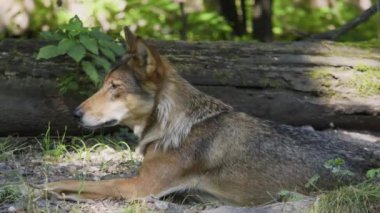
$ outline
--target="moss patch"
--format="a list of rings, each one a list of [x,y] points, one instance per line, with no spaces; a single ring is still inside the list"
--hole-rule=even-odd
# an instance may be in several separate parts
[[[363,97],[376,95],[380,95],[380,67],[374,67],[366,65],[362,65],[353,67],[353,71],[357,71],[351,76],[347,79],[341,79],[338,77],[334,77],[334,74],[329,72],[328,70],[321,69],[317,69],[310,72],[310,79],[313,81],[318,82],[318,85],[320,85],[322,93],[328,95],[339,95],[339,92],[335,93],[334,87],[337,86],[349,89],[354,93],[358,95]],[[338,72],[346,72],[346,70],[342,70]]]
[[[313,80],[321,80],[326,79],[332,76],[331,75],[327,70],[320,69],[316,69],[318,70],[314,70],[310,72],[310,78]]]
[[[317,82],[320,87],[319,89],[321,90],[318,92],[326,98],[329,98],[334,97],[338,95],[331,87],[333,79],[333,76],[328,70],[321,68],[320,69],[312,70],[309,75],[312,82]]]
[[[225,84],[233,78],[233,72],[223,71],[214,70],[215,77],[216,77],[218,81],[224,84]]]
[[[347,42],[337,43],[342,45],[349,46],[358,48],[367,49],[380,49],[380,40],[378,39],[372,39],[372,40],[356,42]]]
[[[361,73],[355,76],[356,77],[348,82],[349,86],[354,86],[352,87],[356,88],[360,95],[365,96],[375,95],[379,95],[380,93],[380,67],[372,67],[364,65],[363,65],[358,66],[353,68]]]
[[[259,80],[259,84],[263,86],[263,87],[278,88],[285,88],[289,85],[286,82],[280,79],[273,79],[264,77]]]

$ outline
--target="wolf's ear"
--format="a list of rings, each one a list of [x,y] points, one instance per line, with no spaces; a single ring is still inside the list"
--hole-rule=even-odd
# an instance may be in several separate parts
[[[126,46],[128,50],[128,52],[132,53],[136,48],[135,46],[137,38],[132,32],[129,28],[130,27],[125,26],[124,29],[124,33],[126,41]]]
[[[153,74],[162,74],[160,67],[162,63],[161,59],[158,53],[154,48],[150,46],[140,37],[134,35],[128,27],[124,27],[124,33],[125,33],[127,49],[128,49],[126,56],[127,59],[126,62],[137,71],[138,71],[140,76],[145,77],[149,76]]]

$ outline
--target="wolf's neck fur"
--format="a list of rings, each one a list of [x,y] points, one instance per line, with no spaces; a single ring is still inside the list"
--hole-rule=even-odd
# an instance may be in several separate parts
[[[231,111],[232,107],[215,98],[209,96],[196,89],[174,71],[169,74],[169,75],[160,93],[157,98],[156,109],[154,113],[156,123],[151,128],[147,127],[146,131],[142,134],[141,140],[139,144],[139,148],[141,152],[145,152],[145,149],[150,142],[157,141],[156,148],[162,148],[166,150],[170,148],[174,148],[179,147],[182,141],[185,140],[193,125],[203,121],[208,118],[215,116],[224,112]]]

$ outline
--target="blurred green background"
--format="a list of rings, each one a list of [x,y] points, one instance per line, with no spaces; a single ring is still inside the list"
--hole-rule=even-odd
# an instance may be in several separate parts
[[[202,40],[256,40],[259,29],[254,30],[254,18],[261,15],[254,5],[258,3],[270,3],[272,26],[270,27],[273,34],[269,41],[287,41],[303,39],[315,34],[335,29],[358,15],[375,3],[376,0],[232,0],[0,0],[0,38],[12,37],[33,38],[37,37],[41,31],[56,29],[58,25],[65,23],[76,14],[88,26],[100,26],[106,32],[112,35],[119,35],[123,26],[128,25],[140,35],[147,37],[170,40],[176,40],[180,39],[193,41]],[[340,37],[338,41],[358,41],[378,39],[380,17],[378,13],[364,23],[344,36]]]

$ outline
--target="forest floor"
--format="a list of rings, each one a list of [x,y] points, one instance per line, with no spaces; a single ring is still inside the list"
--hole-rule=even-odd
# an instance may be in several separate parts
[[[33,192],[25,191],[27,184],[43,184],[49,182],[67,179],[92,180],[100,180],[113,178],[128,177],[135,175],[138,168],[141,163],[142,157],[134,151],[135,143],[128,144],[121,139],[121,135],[106,136],[68,137],[54,137],[48,132],[39,138],[9,137],[0,139],[0,212],[122,212],[200,212],[206,210],[220,210],[215,212],[231,212],[230,207],[223,207],[218,203],[198,203],[190,199],[179,200],[170,196],[163,200],[148,198],[138,201],[120,201],[110,200],[82,203],[37,197]],[[366,143],[380,143],[380,136],[376,134],[329,130],[324,133],[347,140],[353,140]],[[270,206],[271,211],[260,210],[267,212],[295,212],[298,204],[287,207],[277,203]],[[260,212],[258,208],[246,209],[233,209],[234,212]],[[315,198],[311,197],[304,197],[300,200],[306,201],[307,205],[311,206]]]

